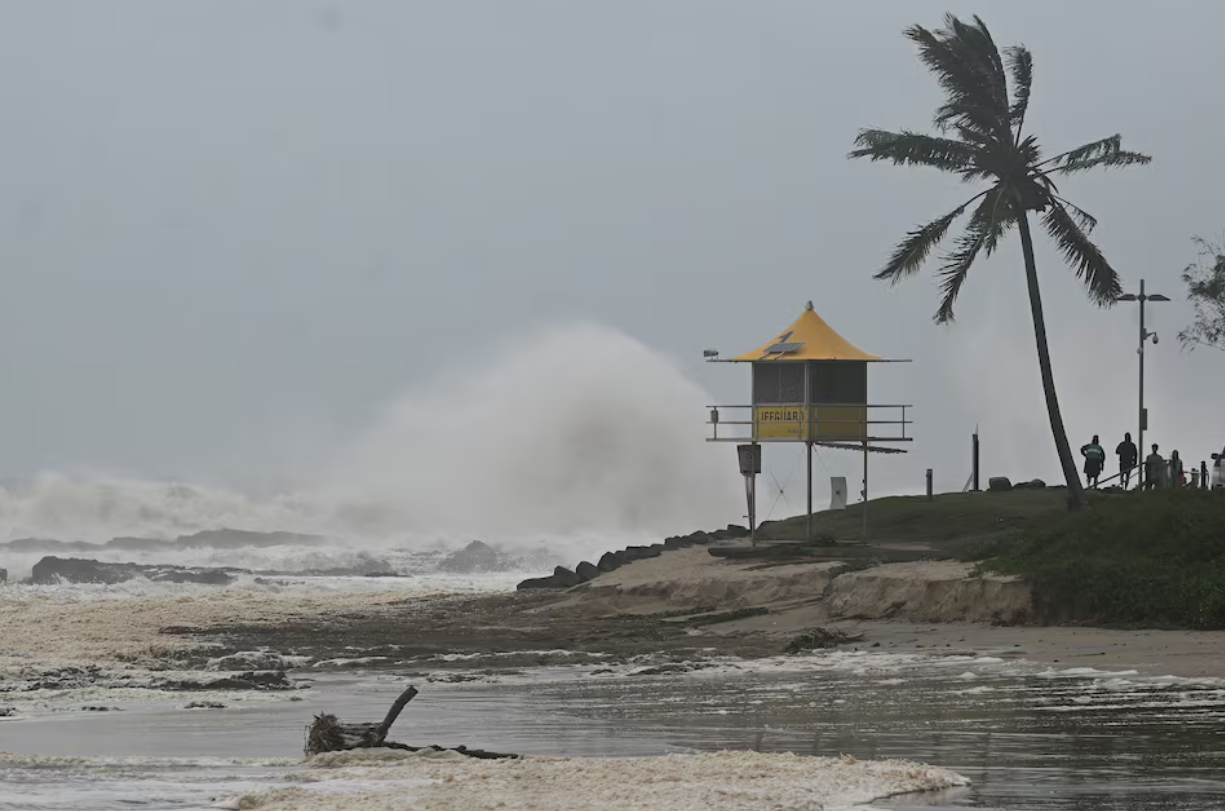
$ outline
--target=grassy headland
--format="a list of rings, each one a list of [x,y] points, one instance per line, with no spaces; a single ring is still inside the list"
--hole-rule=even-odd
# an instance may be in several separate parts
[[[981,544],[986,540],[1038,526],[1067,512],[1067,491],[1060,488],[1020,489],[1002,493],[947,493],[936,495],[931,502],[923,496],[898,496],[872,500],[867,504],[870,539],[880,541],[924,543],[950,550],[959,550],[965,544]],[[864,505],[855,503],[842,510],[824,511],[813,515],[813,535],[840,541],[861,541]],[[762,524],[763,537],[780,540],[798,540],[804,537],[806,527],[804,515]]]
[[[1194,490],[1118,493],[1088,492],[1089,507],[1081,513],[1067,511],[1067,492],[1061,488],[999,492],[938,494],[930,503],[925,497],[891,497],[868,502],[870,537],[875,542],[921,543],[978,564],[983,571],[1021,576],[1032,584],[1036,610],[1044,621],[1207,629],[1225,628],[1225,494]],[[814,536],[846,542],[860,539],[863,505],[855,505],[843,510],[813,514]],[[803,515],[764,525],[763,533],[769,538],[799,540],[806,529]]]
[[[1225,495],[1197,490],[1178,490],[1100,497],[1087,511],[1046,517],[1039,523],[995,545],[984,545],[977,551],[983,570],[1023,576],[1032,583],[1037,609],[1050,621],[1064,621],[1225,629]]]

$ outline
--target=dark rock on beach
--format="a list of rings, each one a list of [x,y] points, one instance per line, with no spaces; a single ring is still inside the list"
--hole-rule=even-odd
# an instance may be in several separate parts
[[[499,552],[487,544],[478,540],[474,540],[463,549],[450,554],[437,564],[440,571],[454,573],[484,573],[506,570],[507,562]]]
[[[610,572],[614,571],[622,566],[624,562],[624,552],[619,551],[604,553],[599,560],[596,567],[602,572]]]
[[[186,570],[173,568],[166,571],[155,574],[150,578],[153,582],[180,583],[190,583],[206,585],[228,585],[234,581],[234,576],[221,569]]]
[[[105,563],[90,559],[70,558],[46,556],[33,566],[31,582],[37,585],[44,585],[62,582],[111,585],[142,577],[155,582],[182,583],[194,583],[210,585],[227,585],[233,582],[236,570],[182,567],[169,565],[145,565],[130,563]]]
[[[558,566],[554,568],[553,578],[564,587],[570,587],[578,585],[582,582],[579,576],[573,571],[562,566]]]
[[[576,575],[580,578],[581,582],[587,582],[597,577],[601,573],[597,566],[587,561],[582,561],[576,566],[575,571]]]
[[[560,589],[566,587],[559,583],[551,576],[546,577],[530,578],[522,581],[516,586],[517,590],[552,589]]]
[[[558,565],[551,576],[524,580],[517,585],[517,590],[544,589],[564,589],[573,587],[583,582],[575,572]]]
[[[211,679],[198,680],[192,679],[163,679],[155,681],[151,686],[155,689],[185,691],[226,690],[234,689],[241,690],[278,691],[296,689],[283,671],[257,672],[253,671]]]
[[[654,545],[650,546],[632,546],[628,547],[624,550],[626,563],[632,562],[638,560],[657,557],[662,553],[662,545]]]

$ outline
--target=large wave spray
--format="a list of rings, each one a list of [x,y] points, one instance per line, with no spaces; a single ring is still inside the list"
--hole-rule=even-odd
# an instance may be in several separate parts
[[[207,529],[289,530],[329,535],[348,546],[421,546],[431,542],[459,543],[474,537],[510,543],[587,539],[583,551],[599,538],[681,532],[734,520],[741,510],[734,456],[725,448],[704,443],[703,393],[658,353],[608,327],[581,325],[549,330],[520,341],[505,342],[484,361],[455,356],[446,373],[405,395],[296,492],[261,498],[222,488],[99,476],[39,475],[26,487],[0,491],[0,530],[6,538],[37,537],[97,541],[119,536],[170,538]]]

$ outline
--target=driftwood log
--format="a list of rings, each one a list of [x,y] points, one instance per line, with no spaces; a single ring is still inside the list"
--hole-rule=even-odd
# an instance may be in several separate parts
[[[483,759],[498,759],[517,758],[519,755],[498,753],[461,746],[448,749],[434,745],[418,747],[386,740],[388,732],[404,708],[418,693],[415,687],[409,686],[393,703],[381,723],[343,723],[335,715],[327,713],[316,715],[313,721],[307,728],[305,751],[307,755],[364,748],[389,748],[412,752],[423,751],[454,751],[465,756]]]

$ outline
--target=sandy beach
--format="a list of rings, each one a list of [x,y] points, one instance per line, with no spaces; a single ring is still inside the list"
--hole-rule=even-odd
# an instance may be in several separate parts
[[[848,648],[937,655],[970,653],[1020,659],[1052,667],[1134,671],[1149,676],[1206,677],[1225,675],[1225,632],[1016,625],[988,617],[1024,612],[1024,586],[1008,578],[974,577],[968,565],[949,562],[887,564],[859,571],[843,571],[829,563],[759,566],[712,557],[704,548],[690,548],[635,562],[573,590],[517,592],[486,590],[465,593],[396,588],[394,581],[309,588],[268,585],[240,588],[180,587],[155,593],[90,600],[88,590],[77,593],[12,586],[0,595],[0,672],[19,678],[88,663],[111,672],[215,670],[217,660],[247,651],[274,652],[289,661],[315,663],[359,661],[390,667],[437,660],[447,668],[505,668],[538,662],[540,651],[566,651],[567,662],[589,661],[594,656],[698,658],[775,656],[795,634],[818,625],[864,636]]]

